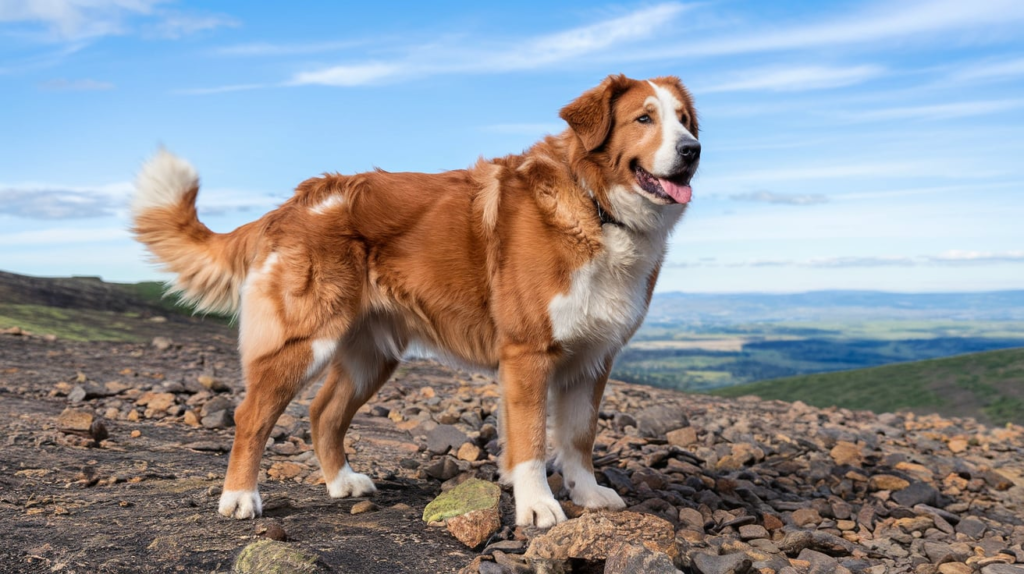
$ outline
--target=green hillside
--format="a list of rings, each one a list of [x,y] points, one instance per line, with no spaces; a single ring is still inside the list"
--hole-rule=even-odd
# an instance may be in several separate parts
[[[711,394],[727,397],[754,395],[765,399],[798,400],[820,407],[835,406],[884,412],[908,409],[918,412],[938,412],[947,416],[970,416],[989,424],[1024,423],[1024,348],[1014,348],[870,368],[776,379],[714,390]]]

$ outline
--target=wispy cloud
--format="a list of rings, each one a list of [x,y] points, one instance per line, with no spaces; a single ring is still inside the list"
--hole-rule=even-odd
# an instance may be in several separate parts
[[[0,234],[0,246],[28,247],[33,246],[60,245],[75,245],[85,243],[102,242],[129,238],[130,234],[126,227],[108,227],[106,228],[55,228]]]
[[[771,30],[750,30],[701,41],[687,40],[685,44],[651,50],[628,57],[649,59],[694,56],[713,56],[804,49],[827,46],[877,44],[884,41],[905,41],[921,37],[983,29],[990,34],[994,28],[1002,28],[1012,32],[1024,18],[1024,4],[1015,0],[989,0],[981,2],[964,2],[960,0],[918,1],[896,3],[878,2],[861,11],[844,14],[838,17],[808,23],[773,26]]]
[[[237,84],[235,85],[230,85],[207,88],[195,88],[175,90],[173,93],[184,95],[206,95],[227,93],[252,90],[273,87],[279,87],[271,84]]]
[[[81,187],[40,184],[28,184],[17,186],[0,186],[0,214],[23,218],[48,220],[97,218],[116,215],[117,211],[125,206],[131,187],[127,182],[93,187]]]
[[[406,55],[398,59],[352,62],[299,72],[286,81],[274,85],[300,86],[317,85],[348,87],[374,84],[430,75],[458,73],[495,73],[539,69],[603,53],[612,54],[612,49],[650,39],[652,34],[671,26],[679,15],[692,7],[674,3],[666,3],[645,8],[617,17],[555,33],[528,38],[512,39],[495,48],[481,49],[476,41],[473,46],[437,44],[405,47]],[[235,48],[238,54],[257,53],[277,54],[289,52],[290,47],[269,45]],[[318,50],[323,45],[311,44],[304,47],[294,47],[295,53]],[[219,93],[219,87],[189,91],[194,94]]]
[[[366,40],[342,41],[287,44],[279,44],[263,42],[257,42],[220,47],[213,50],[214,54],[225,56],[252,57],[257,56],[280,56],[303,55],[331,52],[343,50],[367,44]]]
[[[1004,99],[1000,100],[988,100],[887,108],[842,114],[845,118],[854,121],[916,120],[943,120],[988,115],[1014,110],[1024,107],[1024,99]]]
[[[1024,58],[1018,58],[1009,60],[995,62],[977,63],[966,66],[950,75],[950,80],[955,81],[965,81],[982,79],[987,80],[992,80],[1024,76]]]
[[[58,78],[40,83],[39,88],[44,90],[53,91],[96,91],[109,90],[115,87],[113,83],[90,79],[84,79],[70,80],[62,78]]]
[[[851,67],[803,66],[796,67],[748,70],[731,74],[732,79],[705,87],[699,87],[694,90],[703,93],[746,91],[800,91],[835,88],[859,84],[882,75],[885,71],[884,67],[873,65],[862,65]]]
[[[796,205],[800,206],[820,204],[828,202],[828,197],[821,194],[783,194],[767,191],[758,191],[731,195],[730,199],[738,201],[788,205]]]
[[[133,21],[144,18],[145,22],[141,27],[142,32],[148,35],[172,38],[220,27],[238,25],[237,20],[221,15],[202,15],[163,11],[158,7],[167,0],[5,0],[0,3],[0,23],[21,25],[31,33],[35,32],[40,40],[64,42],[82,41],[106,36],[126,34],[138,28]]]

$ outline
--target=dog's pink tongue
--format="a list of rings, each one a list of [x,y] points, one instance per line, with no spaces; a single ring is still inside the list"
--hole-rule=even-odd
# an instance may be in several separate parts
[[[692,195],[692,188],[688,185],[677,185],[666,179],[659,179],[659,182],[665,192],[669,195],[677,202],[683,204],[690,202]]]

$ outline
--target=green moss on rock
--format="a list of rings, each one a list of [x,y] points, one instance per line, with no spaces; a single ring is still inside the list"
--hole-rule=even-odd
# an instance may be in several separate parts
[[[500,488],[495,484],[491,482],[473,478],[466,481],[447,492],[441,494],[426,506],[423,513],[423,521],[428,522],[440,521],[474,511],[497,508],[500,498]]]

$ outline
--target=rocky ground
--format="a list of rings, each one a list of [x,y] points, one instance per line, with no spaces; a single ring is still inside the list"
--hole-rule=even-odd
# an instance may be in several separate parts
[[[572,519],[546,532],[513,526],[509,494],[488,484],[495,478],[497,385],[489,377],[420,361],[406,364],[357,417],[347,444],[356,470],[372,475],[380,491],[370,499],[329,500],[310,445],[307,411],[315,386],[293,403],[274,431],[260,475],[266,515],[254,521],[231,521],[215,513],[231,438],[233,409],[243,395],[231,332],[196,335],[172,331],[148,344],[79,343],[14,333],[0,334],[0,411],[4,445],[0,455],[0,572],[183,572],[266,571],[269,563],[298,572],[637,572],[762,573],[886,572],[1024,574],[1024,427],[988,428],[969,420],[849,411],[751,399],[727,400],[615,383],[608,386],[594,458],[599,482],[618,490],[630,507],[623,513],[587,513],[569,502],[557,472],[548,479]]]

